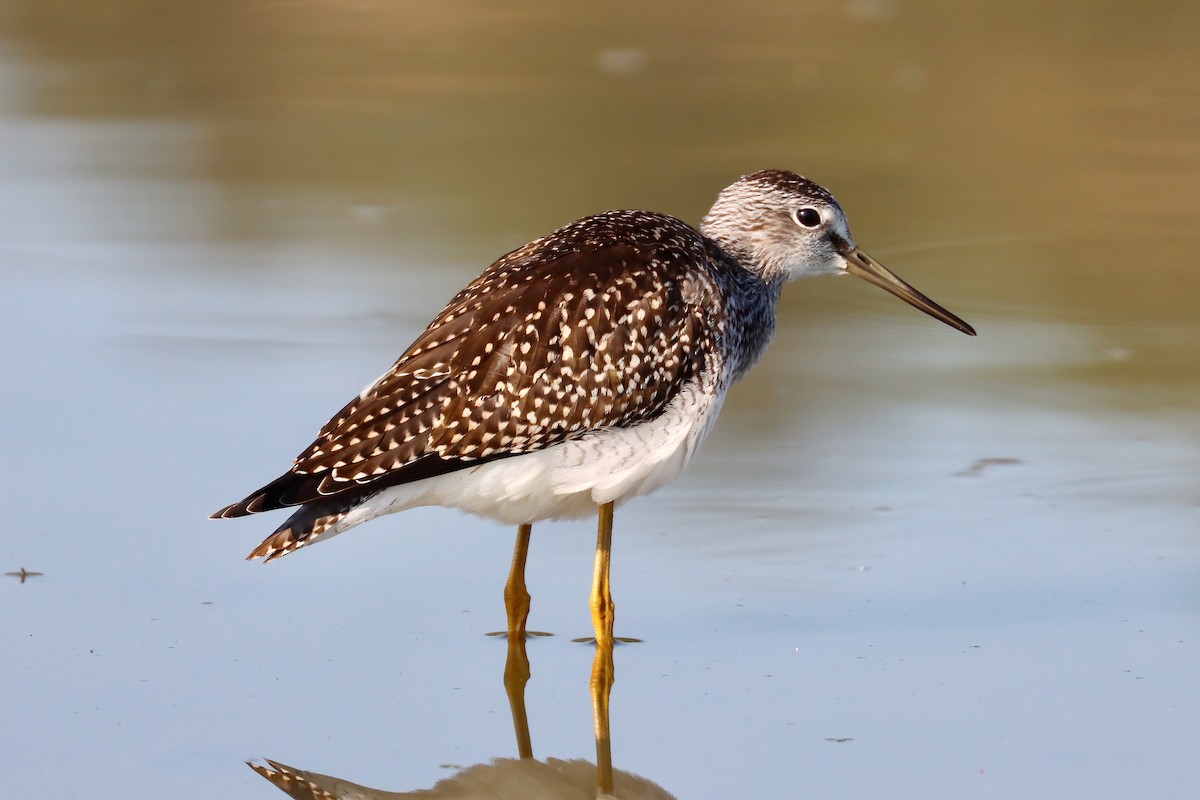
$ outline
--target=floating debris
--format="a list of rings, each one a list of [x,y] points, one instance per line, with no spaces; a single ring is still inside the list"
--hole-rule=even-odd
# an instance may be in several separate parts
[[[968,467],[955,473],[955,476],[962,477],[976,477],[993,467],[997,466],[1014,465],[1021,465],[1023,462],[1015,458],[999,457],[991,457],[977,460]]]
[[[44,576],[44,573],[35,571],[30,571],[23,567],[22,567],[17,571],[6,572],[5,575],[11,577],[17,577],[22,584],[26,582],[27,578]]]

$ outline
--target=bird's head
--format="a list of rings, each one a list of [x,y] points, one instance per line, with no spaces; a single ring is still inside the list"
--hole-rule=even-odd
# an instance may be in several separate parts
[[[766,170],[746,175],[722,191],[701,224],[701,232],[716,242],[743,265],[768,282],[781,282],[803,277],[832,274],[851,274],[877,285],[937,319],[969,335],[976,335],[972,327],[909,285],[858,247],[851,236],[845,215],[837,201],[826,189],[797,174],[779,170]]]

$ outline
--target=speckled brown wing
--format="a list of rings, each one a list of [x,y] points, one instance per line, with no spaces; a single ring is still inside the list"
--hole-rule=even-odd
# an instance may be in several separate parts
[[[669,237],[664,241],[631,241],[602,247],[536,242],[501,259],[455,297],[388,372],[334,416],[282,477],[213,516],[231,517],[343,496],[356,495],[551,446],[598,428],[627,426],[658,416],[679,389],[699,373],[719,331],[711,277],[696,270],[696,253]]]

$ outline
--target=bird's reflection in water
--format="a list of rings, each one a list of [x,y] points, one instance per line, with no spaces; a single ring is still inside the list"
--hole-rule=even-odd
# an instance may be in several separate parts
[[[432,788],[410,792],[389,792],[361,786],[340,779],[295,769],[274,761],[268,761],[268,766],[251,765],[254,769],[296,800],[374,800],[436,798],[471,800],[592,800],[598,796],[595,780],[595,765],[583,759],[563,760],[552,758],[546,760],[498,758],[489,763],[472,766],[438,782]],[[615,789],[609,795],[626,800],[659,800],[673,797],[653,782],[635,775],[619,771],[615,773]]]
[[[535,759],[525,706],[524,690],[531,673],[523,636],[509,635],[504,681],[511,708],[519,759],[501,758],[466,768],[426,789],[409,792],[392,792],[368,788],[342,779],[301,770],[268,759],[266,765],[249,764],[255,771],[297,800],[386,800],[394,798],[456,798],[476,800],[528,800],[535,798],[550,800],[590,800],[597,797],[616,797],[625,800],[673,800],[673,796],[650,780],[612,768],[609,728],[609,702],[614,676],[612,642],[598,644],[590,682],[593,705],[597,756],[596,764],[580,759]]]

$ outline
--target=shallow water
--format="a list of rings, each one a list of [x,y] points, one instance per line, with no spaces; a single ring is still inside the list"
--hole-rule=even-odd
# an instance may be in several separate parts
[[[648,206],[694,221],[732,177],[768,165],[802,170],[837,194],[863,247],[980,330],[968,339],[859,281],[823,279],[787,287],[776,343],[730,398],[702,454],[677,484],[618,511],[613,570],[619,632],[644,641],[617,649],[612,711],[613,763],[677,796],[1190,797],[1200,697],[1200,313],[1200,149],[1197,144],[1200,11],[1162,2],[1125,9],[1078,2],[973,9],[950,3],[680,4],[563,10],[550,5],[217,2],[194,13],[142,0],[108,4],[9,1],[0,13],[0,253],[8,523],[0,544],[0,569],[45,573],[0,581],[0,681],[6,687],[0,770],[13,797],[280,796],[241,762],[265,757],[369,786],[408,792],[517,750],[503,685],[501,592],[514,532],[446,510],[420,509],[380,521],[267,567],[241,561],[276,519],[217,524],[204,516],[278,474],[333,410],[388,365],[450,295],[499,253],[589,211]],[[587,634],[593,531],[588,522],[535,525],[528,570],[535,628],[556,635],[530,641],[529,714],[536,757],[594,760],[588,647],[569,640]]]

